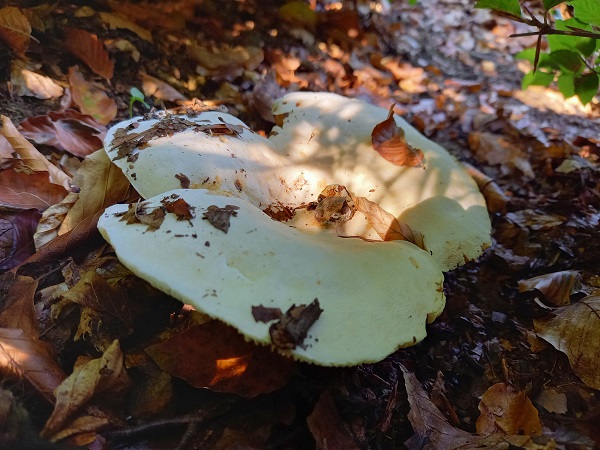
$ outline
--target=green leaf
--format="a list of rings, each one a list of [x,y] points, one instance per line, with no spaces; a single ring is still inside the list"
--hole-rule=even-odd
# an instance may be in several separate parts
[[[571,2],[574,8],[574,13],[576,18],[581,21],[587,23],[600,27],[600,0],[575,0]]]
[[[574,80],[576,80],[572,74],[559,74],[557,81],[557,85],[559,90],[564,97],[566,99],[574,96],[575,94]]]
[[[518,0],[478,0],[474,7],[479,8],[486,8],[499,11],[505,12],[521,18],[521,8]]]
[[[576,50],[586,57],[590,56],[596,49],[597,44],[595,39],[575,36],[557,35],[548,35],[547,37],[549,45],[552,51],[564,49],[569,50]],[[557,20],[554,27],[558,30],[572,31],[569,27],[573,27],[589,31],[593,31],[591,26],[580,21],[575,18],[573,18],[566,20]]]
[[[550,54],[541,52],[539,56],[538,64],[537,68],[544,68],[559,69],[559,66],[557,62],[550,58]],[[523,50],[515,55],[516,58],[526,60],[533,64],[535,60],[536,48],[529,48],[524,50]]]
[[[138,88],[134,87],[133,86],[130,90],[130,95],[137,100],[144,100],[145,96],[144,95]]]
[[[549,58],[556,67],[564,72],[577,73],[581,71],[585,68],[584,62],[579,54],[573,51],[564,49],[566,50],[560,50],[554,51],[549,54]]]
[[[578,97],[583,105],[585,105],[591,101],[597,93],[599,85],[600,84],[598,74],[594,73],[589,73],[577,78],[576,77],[574,84],[575,92]]]
[[[545,10],[547,11],[558,5],[565,2],[563,1],[565,0],[543,0],[543,5]]]
[[[522,82],[522,89],[525,89],[530,86],[533,85],[549,86],[554,79],[554,74],[538,70],[536,71],[531,71],[524,76]]]

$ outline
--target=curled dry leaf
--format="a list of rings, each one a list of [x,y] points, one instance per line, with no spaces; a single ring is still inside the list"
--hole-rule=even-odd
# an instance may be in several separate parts
[[[0,39],[7,43],[12,50],[21,55],[26,52],[29,46],[32,28],[28,20],[25,15],[23,15],[19,8],[12,6],[8,6],[0,9]]]
[[[387,119],[374,127],[371,136],[373,148],[384,158],[388,161],[397,166],[424,167],[424,155],[422,151],[409,145],[406,141],[404,130],[397,125],[394,119],[394,109],[395,103],[390,108]]]
[[[148,226],[147,231],[154,231],[159,229],[163,222],[165,217],[165,207],[158,207],[150,209],[145,202],[139,202],[134,204],[130,204],[127,212],[121,217],[120,221],[125,221],[129,224],[140,223],[144,224]]]
[[[73,28],[69,28],[65,30],[64,39],[64,44],[68,51],[85,63],[93,72],[107,80],[112,78],[114,70],[114,65],[105,49],[102,41],[95,35],[84,30]]]
[[[60,234],[60,228],[64,222],[65,218],[79,198],[79,193],[71,192],[59,202],[51,206],[44,211],[35,231],[34,238],[35,248],[39,249],[46,244],[55,238]]]
[[[123,364],[123,354],[120,348],[119,342],[115,340],[105,351],[101,357],[80,365],[75,368],[73,373],[62,382],[56,389],[56,404],[53,412],[42,430],[41,435],[46,438],[51,438],[60,431],[70,418],[82,407],[88,403],[93,396],[103,393],[109,395],[121,395],[130,386],[130,381]]]
[[[11,82],[18,96],[31,96],[40,99],[47,99],[59,97],[63,95],[64,89],[56,83],[49,77],[36,73],[37,68],[34,64],[29,65],[21,60],[14,60],[11,64]]]
[[[190,205],[181,197],[178,197],[174,199],[169,199],[165,198],[162,202],[165,208],[166,212],[172,213],[176,215],[178,220],[191,220],[194,216],[193,211],[195,208]]]
[[[29,209],[17,212],[10,220],[4,219],[0,219],[0,270],[6,270],[17,266],[35,253],[35,249],[33,237],[36,227],[41,215],[36,209]]]
[[[579,292],[582,287],[581,280],[581,275],[575,271],[561,271],[535,277],[517,282],[520,293],[536,290],[540,292],[548,302],[556,306],[564,306],[570,304],[570,298],[574,293]]]
[[[202,218],[208,220],[211,225],[225,233],[229,231],[231,217],[236,217],[239,207],[232,205],[226,205],[223,209],[215,205],[210,205],[204,213]]]
[[[6,138],[16,152],[27,166],[35,172],[48,172],[50,182],[57,184],[69,189],[71,178],[47,160],[44,155],[39,152],[30,142],[21,135],[8,117],[2,115],[0,117],[2,124],[1,134]]]
[[[295,364],[292,360],[273,352],[269,348],[249,343],[236,330],[217,320],[211,320],[173,335],[161,343],[149,347],[145,350],[164,371],[176,377],[184,379],[195,387],[206,388],[219,392],[229,392],[248,398],[274,391],[285,385],[295,371]]]
[[[417,231],[413,231],[407,224],[399,222],[396,217],[386,211],[376,203],[368,200],[364,197],[357,197],[353,196],[354,203],[358,211],[363,213],[369,223],[380,237],[383,241],[402,240],[406,240],[413,243],[426,251],[422,235]]]
[[[534,321],[535,330],[538,336],[550,343],[553,347],[567,355],[573,372],[586,384],[595,389],[600,389],[600,366],[597,361],[600,353],[600,296],[589,296],[576,303],[559,309],[555,317],[548,319],[539,319]]]
[[[531,401],[523,391],[519,391],[505,383],[497,383],[489,388],[483,395],[479,405],[480,415],[476,424],[477,431],[480,435],[488,436],[498,432],[507,435],[539,435],[543,432],[537,409],[533,405]]]
[[[106,125],[114,119],[118,113],[116,102],[103,91],[92,84],[86,81],[77,66],[69,67],[69,82],[74,103],[79,107],[80,111],[84,114],[90,115],[100,123]],[[103,147],[101,145],[93,150]]]
[[[497,183],[491,178],[470,164],[462,162],[462,164],[476,183],[480,191],[484,196],[488,210],[493,213],[497,212],[504,211],[509,200],[509,199]]]
[[[302,347],[304,339],[306,338],[309,329],[320,316],[323,311],[320,307],[318,299],[314,299],[310,304],[306,305],[291,306],[281,318],[270,326],[269,331],[272,343],[278,348],[283,349],[293,349],[298,346]]]

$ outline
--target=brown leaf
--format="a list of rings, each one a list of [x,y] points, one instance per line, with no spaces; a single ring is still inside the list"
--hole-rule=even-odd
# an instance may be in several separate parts
[[[29,46],[31,33],[32,29],[30,24],[26,17],[21,12],[19,8],[12,6],[8,6],[0,9],[0,38],[10,46],[12,50],[21,55],[26,52]]]
[[[27,166],[37,172],[49,172],[50,182],[60,185],[68,189],[71,181],[70,177],[48,161],[45,156],[41,153],[19,133],[8,117],[2,115],[0,117],[2,124],[1,133],[8,141],[16,152]]]
[[[59,97],[63,95],[64,89],[50,78],[42,75],[35,72],[35,66],[26,63],[20,60],[14,60],[11,64],[11,82],[18,96],[31,96],[40,99],[47,99]]]
[[[320,307],[318,299],[315,298],[309,305],[292,305],[286,312],[281,319],[271,325],[269,329],[271,340],[274,346],[281,349],[293,349],[298,346],[302,347],[303,342],[307,335],[309,329],[320,316],[323,311]]]
[[[99,15],[102,21],[106,23],[112,29],[126,29],[134,33],[141,38],[149,42],[153,42],[152,35],[150,31],[136,24],[129,19],[126,15],[104,12],[99,12]]]
[[[150,209],[146,203],[143,202],[139,203],[130,204],[127,212],[123,214],[120,220],[124,221],[128,224],[142,223],[148,226],[148,231],[154,231],[160,228],[166,215],[164,207],[155,207]]]
[[[262,305],[257,306],[252,306],[252,316],[256,322],[260,322],[267,323],[274,320],[279,320],[282,316],[282,312],[280,308],[266,307]]]
[[[23,165],[22,160],[11,160],[10,167],[0,171],[0,206],[19,209],[29,209],[33,208],[42,212],[52,205],[61,201],[68,193],[64,187],[49,181],[48,172],[33,172]]]
[[[571,295],[580,291],[582,287],[581,280],[581,275],[575,271],[561,271],[535,277],[517,282],[520,293],[536,290],[540,292],[548,302],[556,306],[564,306],[569,304]]]
[[[24,378],[39,392],[47,399],[52,401],[54,397],[54,391],[66,376],[56,363],[56,359],[49,344],[31,336],[27,336],[23,330],[11,328],[0,328],[0,373],[9,378]]]
[[[170,200],[166,198],[161,201],[165,207],[165,209],[167,212],[175,214],[177,216],[177,220],[189,220],[195,217],[192,211],[193,211],[194,207],[190,206],[183,198],[179,197],[178,198]]]
[[[188,100],[187,98],[167,83],[157,78],[151,76],[143,72],[139,72],[142,79],[142,90],[147,97],[153,96],[160,99],[172,102]]]
[[[424,155],[422,150],[411,147],[406,141],[404,130],[397,125],[394,119],[394,104],[390,108],[387,119],[374,127],[371,136],[373,148],[384,158],[388,161],[397,166],[424,167]]]
[[[182,378],[195,387],[203,387],[220,392],[229,392],[248,398],[277,390],[288,382],[295,370],[294,362],[264,347],[247,342],[236,330],[215,319],[183,331],[158,344],[148,347],[146,351],[164,371],[176,377]]]
[[[476,131],[469,134],[468,143],[478,159],[487,163],[500,165],[504,168],[510,168],[515,167],[529,178],[534,178],[533,170],[527,156],[519,146],[508,137],[487,132],[478,132]]]
[[[524,392],[520,391],[505,383],[497,383],[489,388],[483,395],[479,405],[480,415],[476,424],[477,431],[480,435],[488,436],[498,432],[509,435],[541,435],[542,427],[537,410]]]
[[[121,170],[114,165],[103,150],[99,150],[86,157],[73,179],[73,183],[79,187],[79,198],[68,212],[58,231],[59,236],[71,230],[85,219],[97,213],[114,204],[127,201],[131,192],[130,183]]]
[[[33,236],[38,222],[40,218],[40,212],[34,209],[28,209],[16,213],[10,220],[4,219],[0,219],[0,270],[6,270],[17,266],[35,253],[35,248],[33,240]]]
[[[58,112],[50,112],[46,115],[27,118],[20,123],[23,136],[39,144],[50,145],[79,157],[84,157],[103,147],[103,140],[106,133],[106,128],[90,116],[82,114],[72,109]]]
[[[237,210],[239,207],[232,205],[227,205],[223,208],[218,207],[215,205],[210,205],[204,213],[202,218],[207,220],[216,228],[226,233],[228,232],[230,225],[230,221],[231,217],[237,217]]]
[[[46,423],[41,433],[42,437],[50,438],[60,431],[67,422],[80,408],[88,403],[93,397],[99,394],[121,396],[130,385],[130,381],[123,364],[123,354],[120,348],[119,343],[116,339],[100,358],[94,359],[75,368],[73,373],[62,382],[56,389],[56,403],[53,413]]]
[[[567,355],[573,372],[589,386],[595,389],[600,389],[600,366],[597,361],[600,353],[600,296],[589,296],[574,304],[558,309],[555,317],[548,319],[542,319],[534,320],[534,327],[537,335],[550,343],[553,347]]]
[[[69,82],[74,103],[79,107],[80,111],[84,114],[90,115],[100,123],[106,125],[112,121],[116,116],[118,112],[116,102],[103,91],[85,80],[77,66],[74,66],[69,68]]]
[[[358,197],[352,196],[353,200],[357,210],[363,213],[369,223],[380,237],[383,241],[401,240],[405,240],[413,243],[426,251],[423,240],[423,236],[418,232],[412,230],[407,224],[399,222],[394,216],[383,209],[376,203],[368,200],[364,197]]]
[[[0,283],[0,290],[6,293],[0,314],[0,328],[14,328],[22,330],[25,336],[37,339],[39,336],[39,324],[34,309],[34,299],[38,285],[38,280],[32,278],[27,276],[22,276],[12,272],[8,272],[2,276]],[[10,285],[7,289],[5,283]]]
[[[69,51],[87,65],[93,72],[107,80],[112,78],[114,70],[114,65],[105,49],[102,41],[95,35],[83,30],[74,28],[66,28],[64,38],[64,44],[68,51]]]
[[[44,211],[36,229],[34,236],[35,248],[38,249],[52,240],[59,235],[59,231],[67,215],[79,198],[79,193],[71,192],[58,203],[54,204]]]
[[[506,209],[506,205],[509,201],[509,199],[505,193],[494,180],[470,164],[462,162],[462,164],[476,183],[480,191],[485,199],[488,210],[493,213],[503,211]]]
[[[325,391],[321,395],[311,414],[306,418],[308,427],[316,442],[316,448],[320,450],[360,450],[352,434],[347,428],[347,426],[340,416],[337,407],[331,394],[329,391]]]

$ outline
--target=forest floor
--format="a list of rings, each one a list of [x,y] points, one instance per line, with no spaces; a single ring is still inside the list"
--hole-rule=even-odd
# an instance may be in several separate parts
[[[600,238],[600,104],[597,97],[585,108],[575,99],[564,100],[553,88],[520,89],[522,74],[530,68],[512,55],[535,44],[535,38],[510,39],[508,35],[526,30],[485,10],[474,10],[468,0],[421,0],[414,6],[395,1],[390,8],[317,1],[314,10],[301,3],[245,1],[215,2],[196,0],[125,2],[99,1],[20,2],[19,8],[0,9],[0,31],[7,22],[22,32],[0,35],[0,110],[4,117],[0,145],[0,345],[0,448],[180,449],[308,449],[487,448],[586,449],[600,446]],[[133,86],[143,91],[149,108],[171,108],[197,97],[208,106],[223,107],[266,136],[274,125],[271,106],[284,93],[300,90],[335,92],[387,108],[394,103],[396,112],[471,168],[487,199],[494,244],[479,258],[445,274],[446,308],[419,344],[396,352],[379,363],[345,368],[328,368],[276,360],[250,377],[212,386],[200,372],[186,382],[151,358],[146,349],[166,343],[177,359],[216,358],[181,344],[197,327],[191,312],[126,271],[96,232],[93,211],[68,230],[60,223],[69,212],[43,212],[68,194],[56,177],[68,180],[81,169],[84,158],[100,147],[108,126],[128,118]],[[61,173],[26,178],[22,165],[25,137]],[[148,112],[141,102],[133,103],[133,114]],[[43,215],[47,229],[33,237]],[[75,370],[80,379],[63,382]]]

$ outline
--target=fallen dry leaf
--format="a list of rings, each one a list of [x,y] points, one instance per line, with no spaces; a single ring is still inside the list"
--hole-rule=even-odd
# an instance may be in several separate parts
[[[481,171],[470,164],[463,162],[462,164],[476,183],[479,189],[486,201],[486,205],[489,211],[493,213],[504,211],[509,200],[509,199],[505,193],[495,181]]]
[[[600,353],[600,296],[589,296],[573,304],[556,310],[556,316],[549,319],[540,319],[534,320],[534,325],[537,335],[550,343],[553,347],[567,355],[573,372],[586,384],[595,389],[600,389],[600,366],[597,361]]]
[[[14,6],[8,6],[0,9],[0,39],[7,43],[13,51],[20,55],[23,55],[29,47],[31,31],[32,31],[31,26],[25,15],[22,14],[20,9]]]
[[[0,206],[5,207],[19,209],[36,209],[41,212],[45,210],[52,205],[61,201],[68,193],[63,186],[49,182],[48,172],[33,172],[24,165],[22,160],[16,159],[12,160],[4,160],[5,169],[0,171]]]
[[[104,210],[108,206],[121,202],[128,201],[131,193],[131,189],[129,181],[120,170],[112,163],[104,150],[99,150],[86,157],[73,179],[73,184],[79,188],[78,199],[66,215],[57,233],[61,235],[71,230],[86,218]]]
[[[518,145],[506,136],[485,132],[474,131],[469,134],[468,141],[471,148],[478,159],[489,164],[496,164],[501,166],[502,170],[506,172],[508,168],[515,167],[521,171],[526,177],[531,178],[535,177],[530,163],[527,158],[526,154],[520,149]]]
[[[572,295],[580,291],[582,287],[581,280],[581,275],[576,271],[561,271],[538,276],[524,280],[520,280],[518,283],[519,292],[521,293],[536,290],[540,292],[548,302],[555,306],[564,306],[569,304]]]
[[[320,307],[318,299],[314,299],[309,305],[292,305],[277,322],[270,325],[269,332],[273,345],[280,349],[293,349],[298,346],[302,347],[303,342],[307,335],[309,329],[320,316],[323,311]]]
[[[202,46],[191,46],[188,51],[191,57],[198,62],[199,66],[197,70],[202,75],[210,76],[214,78],[232,80],[243,74],[245,70],[251,71],[255,70],[264,58],[264,53],[262,49],[258,47],[248,46],[238,46],[232,47],[214,48]]]
[[[103,139],[106,133],[106,127],[98,122],[92,117],[71,109],[58,112],[50,112],[46,115],[27,118],[20,123],[23,136],[34,141],[38,144],[49,145],[68,152],[82,158],[103,147]]]
[[[141,2],[137,3],[113,0],[109,0],[108,3],[112,10],[120,13],[140,24],[153,28],[165,29],[174,31],[184,29],[186,17],[191,18],[195,15],[194,2],[188,2],[190,1],[161,3]]]
[[[129,205],[128,212],[124,213],[120,220],[130,224],[141,223],[147,225],[147,231],[154,231],[160,228],[160,227],[164,221],[165,215],[165,208],[162,206],[149,209],[147,203],[143,202],[138,202]]]
[[[35,209],[28,209],[16,212],[14,215],[5,214],[5,218],[0,218],[0,270],[6,270],[17,266],[34,254],[35,250],[33,236],[41,214]]]
[[[210,205],[204,213],[202,218],[208,220],[211,225],[227,234],[230,226],[230,219],[237,216],[237,211],[236,211],[239,207],[232,205],[227,205],[223,208],[218,207],[214,205]]]
[[[509,435],[539,435],[543,432],[537,409],[533,405],[531,401],[523,391],[519,391],[505,383],[498,383],[488,388],[483,395],[479,405],[480,415],[476,424],[477,431],[480,435],[488,436],[498,432]]]
[[[337,407],[331,394],[329,391],[324,391],[321,395],[312,412],[307,418],[308,427],[315,440],[317,449],[322,450],[360,450],[351,432],[347,429],[347,425],[340,416]]]
[[[405,133],[403,129],[397,125],[394,119],[394,104],[390,108],[387,119],[374,127],[371,136],[373,148],[384,158],[388,161],[397,166],[424,167],[424,155],[422,150],[412,147],[406,142]]]
[[[151,76],[143,72],[140,72],[140,76],[142,80],[142,90],[147,97],[153,96],[160,99],[172,102],[188,100],[187,98],[167,83],[157,78]]]
[[[11,64],[11,82],[18,96],[31,96],[40,99],[47,99],[59,97],[63,95],[64,91],[63,87],[59,85],[50,78],[37,73],[25,63],[20,60],[14,60]]]
[[[72,28],[66,28],[63,42],[68,51],[85,63],[93,72],[107,80],[111,80],[114,70],[114,64],[110,59],[108,54],[104,47],[103,41],[99,39],[96,35],[80,29]]]
[[[366,199],[365,197],[361,197],[351,196],[358,211],[362,212],[366,217],[368,222],[373,228],[383,241],[404,240],[411,242],[423,249],[426,249],[423,240],[423,236],[417,231],[413,231],[406,223],[401,223],[391,214],[383,209],[376,203]]]
[[[43,154],[42,154],[18,132],[16,128],[8,117],[2,115],[0,117],[2,125],[1,133],[8,141],[16,152],[27,166],[32,170],[38,172],[47,172],[49,175],[49,179],[52,183],[60,185],[69,190],[71,178],[48,161]]]
[[[56,358],[49,344],[31,336],[27,336],[23,330],[12,328],[0,328],[0,374],[9,379],[25,379],[48,400],[53,401],[55,388],[64,380],[65,375],[56,362]]]
[[[177,220],[189,220],[195,217],[193,213],[194,207],[190,206],[183,198],[179,197],[178,198],[170,200],[166,198],[161,201],[164,206],[166,211],[174,214],[177,216]]]
[[[112,121],[116,116],[118,112],[116,102],[103,91],[85,80],[77,66],[69,67],[69,82],[74,103],[79,107],[80,111],[84,114],[90,115],[100,123],[106,125]],[[97,147],[96,150],[101,147]]]
[[[59,235],[61,227],[67,215],[79,198],[79,193],[71,192],[59,202],[51,206],[44,211],[35,231],[34,238],[35,248],[39,249],[44,245],[51,241]]]
[[[153,42],[152,35],[150,31],[140,26],[133,22],[125,15],[117,13],[99,12],[99,15],[102,21],[106,23],[111,29],[126,29],[134,33],[141,38],[149,42]]]
[[[146,351],[164,371],[176,377],[184,379],[193,386],[207,388],[220,392],[229,392],[248,398],[275,391],[286,384],[295,371],[295,362],[272,351],[267,347],[259,346],[248,342],[234,329],[215,319],[208,322],[194,326],[180,333],[173,335],[163,342],[147,347]]]
[[[56,400],[54,411],[46,423],[41,433],[42,437],[52,438],[63,429],[69,419],[95,396],[100,394],[118,396],[122,396],[129,386],[130,381],[123,364],[123,356],[119,343],[116,339],[105,351],[101,357],[87,362],[76,367],[71,375],[66,378],[55,390]]]

